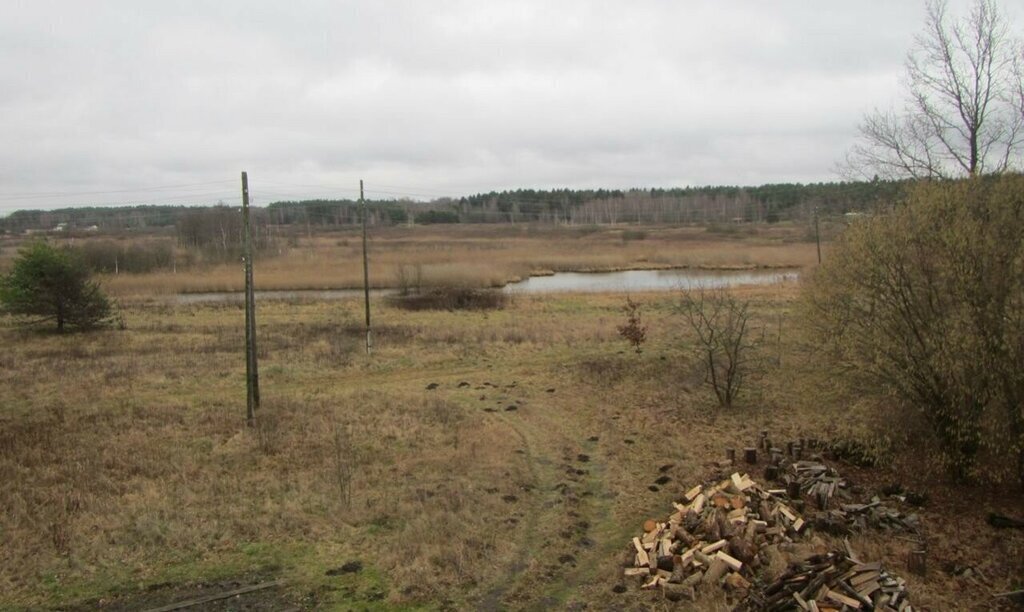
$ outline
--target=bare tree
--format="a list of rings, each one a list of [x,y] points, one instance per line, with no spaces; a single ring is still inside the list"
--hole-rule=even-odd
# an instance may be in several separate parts
[[[759,335],[751,329],[749,302],[741,299],[722,289],[707,291],[701,289],[694,291],[683,291],[679,308],[689,327],[696,334],[696,349],[704,366],[705,382],[712,388],[721,407],[731,407],[739,394],[751,366]]]
[[[943,0],[928,2],[925,29],[917,38],[906,62],[907,98],[903,113],[876,111],[867,115],[859,126],[859,141],[849,152],[841,170],[852,177],[915,178],[949,178],[1001,172],[1019,168],[1021,154],[1024,150],[1024,44],[1010,35],[1009,25],[993,0],[978,0],[968,16],[959,20],[950,20]]]

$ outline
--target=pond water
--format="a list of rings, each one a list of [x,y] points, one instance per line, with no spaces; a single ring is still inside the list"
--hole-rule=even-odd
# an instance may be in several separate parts
[[[537,276],[504,286],[501,291],[517,294],[537,294],[557,292],[623,292],[667,291],[682,289],[705,288],[709,289],[742,285],[764,285],[796,280],[799,272],[792,270],[755,270],[735,271],[672,269],[668,270],[631,270],[615,272],[578,273],[570,272],[558,273],[548,276]],[[257,300],[284,299],[328,300],[361,297],[364,292],[360,289],[342,289],[338,290],[296,290],[256,291]],[[208,292],[179,294],[174,297],[179,304],[192,304],[218,302],[243,302],[244,292]],[[371,290],[371,295],[377,297],[394,293],[391,289]]]
[[[634,292],[705,288],[711,289],[741,285],[763,285],[795,280],[799,273],[793,270],[755,270],[733,271],[677,269],[665,270],[634,270],[600,273],[557,273],[553,275],[532,277],[519,282],[506,285],[502,290],[513,293],[588,292]]]

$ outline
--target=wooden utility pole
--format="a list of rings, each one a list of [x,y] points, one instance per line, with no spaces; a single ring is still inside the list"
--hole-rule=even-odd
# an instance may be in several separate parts
[[[371,323],[369,292],[368,267],[367,246],[367,208],[363,190],[363,180],[360,178],[360,200],[362,215],[362,248],[364,280],[365,327],[365,344],[366,352],[369,356],[372,348]]]
[[[256,346],[255,304],[253,282],[253,261],[247,173],[243,171],[241,175],[243,204],[242,208],[243,222],[244,248],[245,300],[246,375],[247,391],[247,401],[246,420],[247,424],[250,428],[255,425],[255,413],[260,403],[258,370]]]
[[[822,260],[821,253],[819,224],[818,208],[816,205],[814,208],[814,216],[815,232],[817,251],[817,260],[820,265]]]

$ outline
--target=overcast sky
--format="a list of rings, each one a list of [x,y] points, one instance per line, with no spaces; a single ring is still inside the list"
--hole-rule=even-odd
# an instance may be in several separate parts
[[[853,2],[673,1],[398,1],[130,0],[122,2],[5,0],[0,29],[0,215],[18,209],[92,204],[237,202],[239,171],[248,170],[254,203],[301,197],[352,197],[362,177],[371,197],[457,195],[508,188],[672,186],[837,180],[833,167],[853,141],[856,123],[865,110],[898,104],[904,57],[924,21],[924,2],[882,0]],[[1002,6],[1020,32],[1022,10],[1006,1]]]

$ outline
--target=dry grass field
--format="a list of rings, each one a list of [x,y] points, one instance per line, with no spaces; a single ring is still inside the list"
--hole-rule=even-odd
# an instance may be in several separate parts
[[[371,283],[374,287],[396,287],[403,269],[407,276],[418,275],[423,283],[480,287],[498,286],[533,275],[562,271],[600,271],[681,267],[712,268],[795,267],[811,264],[816,258],[814,243],[807,240],[806,228],[783,224],[777,227],[725,226],[711,231],[702,227],[572,227],[485,225],[374,228],[370,233]],[[283,244],[274,252],[256,259],[256,276],[260,289],[338,289],[362,287],[361,236],[356,230],[296,236],[290,247]],[[108,275],[103,284],[113,293],[123,296],[140,296],[171,293],[242,290],[238,264],[225,264],[157,273]]]
[[[383,609],[655,609],[670,606],[653,592],[616,592],[628,541],[646,518],[664,516],[680,490],[700,481],[725,447],[749,445],[763,428],[776,437],[841,435],[860,423],[856,411],[838,410],[797,380],[800,357],[791,344],[789,311],[797,289],[791,285],[735,290],[753,301],[757,322],[769,329],[764,370],[740,406],[722,411],[704,388],[671,294],[644,294],[639,300],[650,338],[641,354],[632,353],[614,329],[623,320],[621,295],[518,297],[503,311],[407,312],[376,303],[376,352],[366,357],[361,348],[360,301],[261,303],[259,321],[263,405],[254,431],[244,427],[243,311],[239,305],[175,305],[162,297],[123,301],[128,329],[62,336],[19,329],[2,319],[0,370],[0,609],[139,609],[178,601],[222,581],[285,580],[264,608]],[[928,578],[906,575],[904,555],[910,544],[882,532],[857,536],[852,544],[906,576],[917,604],[933,610],[971,609],[1024,572],[1024,537],[994,532],[983,524],[983,511],[1015,512],[1015,497],[904,478],[907,485],[931,491],[934,502],[923,511],[934,545]],[[884,470],[848,470],[865,488],[898,477]],[[948,577],[942,567],[949,561],[977,567],[974,580]],[[721,595],[701,600],[698,609],[728,609]],[[330,571],[359,560],[361,572]]]
[[[637,355],[615,331],[624,321],[624,295],[518,295],[503,310],[408,312],[374,299],[375,352],[369,357],[362,351],[362,301],[265,301],[258,306],[262,404],[254,431],[246,428],[242,311],[240,304],[178,304],[169,293],[241,288],[238,266],[217,266],[170,273],[108,276],[102,283],[118,297],[128,329],[62,335],[23,329],[10,317],[0,322],[0,609],[141,610],[260,580],[283,580],[286,586],[251,596],[253,609],[660,609],[669,603],[621,579],[627,544],[645,518],[663,518],[680,492],[710,475],[724,448],[748,446],[764,428],[775,438],[856,436],[877,416],[876,407],[842,405],[824,382],[804,376],[805,359],[794,340],[796,283],[732,290],[753,304],[755,323],[764,333],[760,366],[739,406],[723,411],[706,387],[673,293],[649,293],[637,297],[650,338]],[[816,255],[797,227],[712,233],[700,228],[566,229],[491,227],[423,227],[382,231],[372,240],[372,273],[375,286],[398,286],[400,267],[420,263],[423,284],[486,286],[545,271],[687,266],[720,268],[808,266]],[[907,577],[916,603],[932,610],[973,609],[1024,573],[1024,537],[987,528],[985,512],[1018,513],[1019,493],[952,488],[918,470],[911,460],[870,470],[839,466],[867,492],[895,480],[930,494],[932,503],[921,511],[929,528],[931,574],[922,579],[904,571],[908,541],[880,532],[855,536],[852,544]],[[257,265],[258,288],[339,288],[360,286],[359,235],[343,233],[308,238]],[[702,599],[696,609],[729,609],[719,594]],[[965,565],[975,569],[973,578],[953,577]],[[9,243],[1,254],[7,262],[16,250]]]

